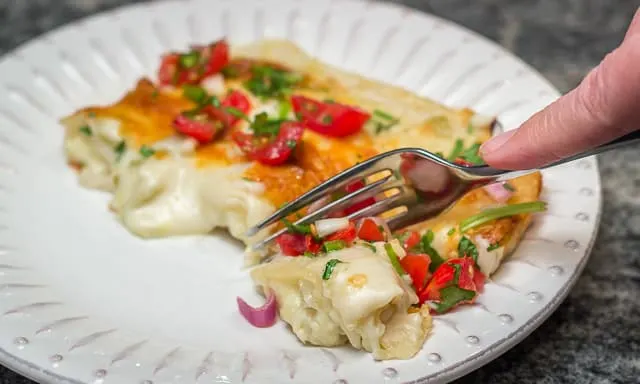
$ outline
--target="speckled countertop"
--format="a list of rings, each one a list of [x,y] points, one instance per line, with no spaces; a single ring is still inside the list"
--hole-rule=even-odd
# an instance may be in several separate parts
[[[604,193],[604,206],[601,229],[591,258],[584,273],[564,303],[543,325],[523,342],[490,364],[458,381],[462,383],[582,383],[640,383],[640,170],[637,146],[600,156]],[[590,68],[619,43],[640,0],[403,0],[398,2],[453,20],[498,42],[532,65],[564,92],[577,84]],[[0,53],[5,53],[26,41],[61,25],[93,13],[136,1],[130,0],[0,0]],[[0,367],[0,383],[24,384],[32,382]]]

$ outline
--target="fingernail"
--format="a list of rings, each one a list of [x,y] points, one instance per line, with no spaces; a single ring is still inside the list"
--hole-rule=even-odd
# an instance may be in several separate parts
[[[497,151],[501,147],[512,137],[516,130],[511,130],[506,132],[502,133],[497,136],[482,144],[480,148],[480,152],[481,156],[484,156],[491,153]]]

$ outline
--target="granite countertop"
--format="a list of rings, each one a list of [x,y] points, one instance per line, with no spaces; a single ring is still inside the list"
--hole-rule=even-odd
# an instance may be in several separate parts
[[[582,276],[564,303],[542,326],[520,344],[487,366],[461,379],[460,383],[640,383],[640,173],[638,147],[606,154],[600,157],[604,194],[602,224],[592,256]],[[563,92],[569,91],[609,51],[618,45],[634,12],[639,5],[638,0],[565,0],[561,1],[525,0],[403,0],[398,2],[453,20],[498,42],[531,64]],[[24,42],[63,24],[96,12],[136,1],[128,0],[0,0],[0,53],[4,54]],[[24,384],[32,382],[0,367],[0,383]]]

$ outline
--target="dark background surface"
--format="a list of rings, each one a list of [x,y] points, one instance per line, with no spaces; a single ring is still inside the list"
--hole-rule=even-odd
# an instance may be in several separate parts
[[[458,384],[483,383],[499,384],[506,383],[640,383],[640,170],[638,146],[606,154],[600,157],[604,197],[602,223],[592,256],[582,276],[564,303],[542,326],[520,344],[487,366],[459,380]],[[404,0],[397,2],[452,20],[492,39],[530,63],[564,93],[577,85],[583,76],[608,52],[618,45],[640,1],[633,0]],[[0,0],[0,53],[7,53],[18,45],[61,25],[99,11],[138,1],[129,0]],[[0,366],[0,384],[28,384],[32,382]]]

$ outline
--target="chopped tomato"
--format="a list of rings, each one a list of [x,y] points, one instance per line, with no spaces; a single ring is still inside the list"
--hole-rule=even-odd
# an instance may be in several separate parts
[[[481,273],[478,271],[474,261],[471,257],[463,257],[449,260],[450,265],[460,265],[460,271],[458,279],[457,286],[464,289],[476,291],[476,286],[474,277],[476,273]]]
[[[427,284],[427,280],[429,276],[429,266],[431,261],[428,255],[420,254],[408,254],[400,260],[400,264],[407,273],[411,277],[414,287],[417,292],[421,292]]]
[[[287,256],[298,256],[303,254],[307,249],[306,241],[305,236],[301,234],[284,233],[277,237],[276,241],[279,246],[282,253]]]
[[[449,262],[445,262],[439,267],[435,271],[431,279],[425,289],[419,295],[422,302],[428,300],[440,300],[440,290],[447,286],[454,285],[454,279],[456,270]]]
[[[404,249],[408,252],[413,249],[420,243],[421,237],[419,233],[415,231],[406,231],[401,235],[400,239],[402,240],[402,245]]]
[[[254,160],[266,165],[280,165],[286,162],[301,139],[304,129],[300,123],[291,121],[286,121],[281,124],[276,138],[262,137],[238,131],[233,133],[233,138],[236,143],[243,151],[249,159]]]
[[[184,53],[169,53],[163,57],[158,73],[158,78],[161,85],[168,85],[179,86],[185,84],[197,84],[204,78],[219,72],[229,61],[229,48],[227,42],[223,39],[206,46],[194,47],[188,52]]]
[[[179,54],[172,53],[163,56],[158,74],[158,77],[160,84],[165,85],[176,83],[178,83],[177,75],[178,77]],[[182,83],[182,81],[179,82]]]
[[[202,144],[208,143],[214,139],[218,132],[224,129],[224,122],[220,120],[213,120],[209,118],[207,114],[199,114],[191,116],[183,113],[179,115],[174,119],[173,124],[177,131],[196,140]]]
[[[355,203],[351,205],[344,209],[344,216],[347,216],[351,214],[359,211],[371,205],[375,204],[376,201],[374,197],[370,197]],[[359,180],[345,186],[346,193],[351,193],[365,187],[365,182],[360,180]]]
[[[485,277],[479,269],[472,258],[468,257],[449,259],[438,267],[424,290],[418,293],[420,303],[427,301],[431,301],[437,304],[444,303],[446,308],[441,312],[445,312],[459,305],[473,302],[479,293],[483,291]],[[442,292],[448,292],[449,290],[449,297],[443,296]],[[450,289],[457,290],[452,295]]]
[[[200,54],[202,63],[204,61],[204,71],[202,74],[202,78],[204,78],[221,71],[223,67],[225,67],[229,61],[229,47],[227,42],[223,39],[203,47],[196,47]]]
[[[456,164],[458,164],[466,167],[470,167],[476,165],[462,158],[459,157],[454,160],[455,165]]]
[[[221,103],[221,106],[226,108],[231,107],[236,109],[244,114],[248,114],[251,108],[250,100],[241,92],[236,90],[232,90],[225,98]],[[226,112],[229,126],[233,126],[240,118],[240,117]]]
[[[358,231],[358,237],[363,240],[368,241],[385,241],[385,233],[379,227],[375,220],[369,218],[365,218],[362,222]]]
[[[343,240],[349,245],[355,240],[356,236],[356,228],[354,223],[350,222],[349,226],[346,228],[327,236],[324,240],[327,241]]]
[[[313,254],[317,254],[321,252],[322,247],[322,243],[318,241],[311,235],[306,235],[305,239],[305,243],[306,249],[309,252]]]
[[[303,96],[296,95],[291,97],[292,105],[296,114],[307,127],[312,130],[327,136],[336,137],[343,137],[359,132],[370,117],[369,114],[355,107],[337,103],[329,103],[317,101]]]

